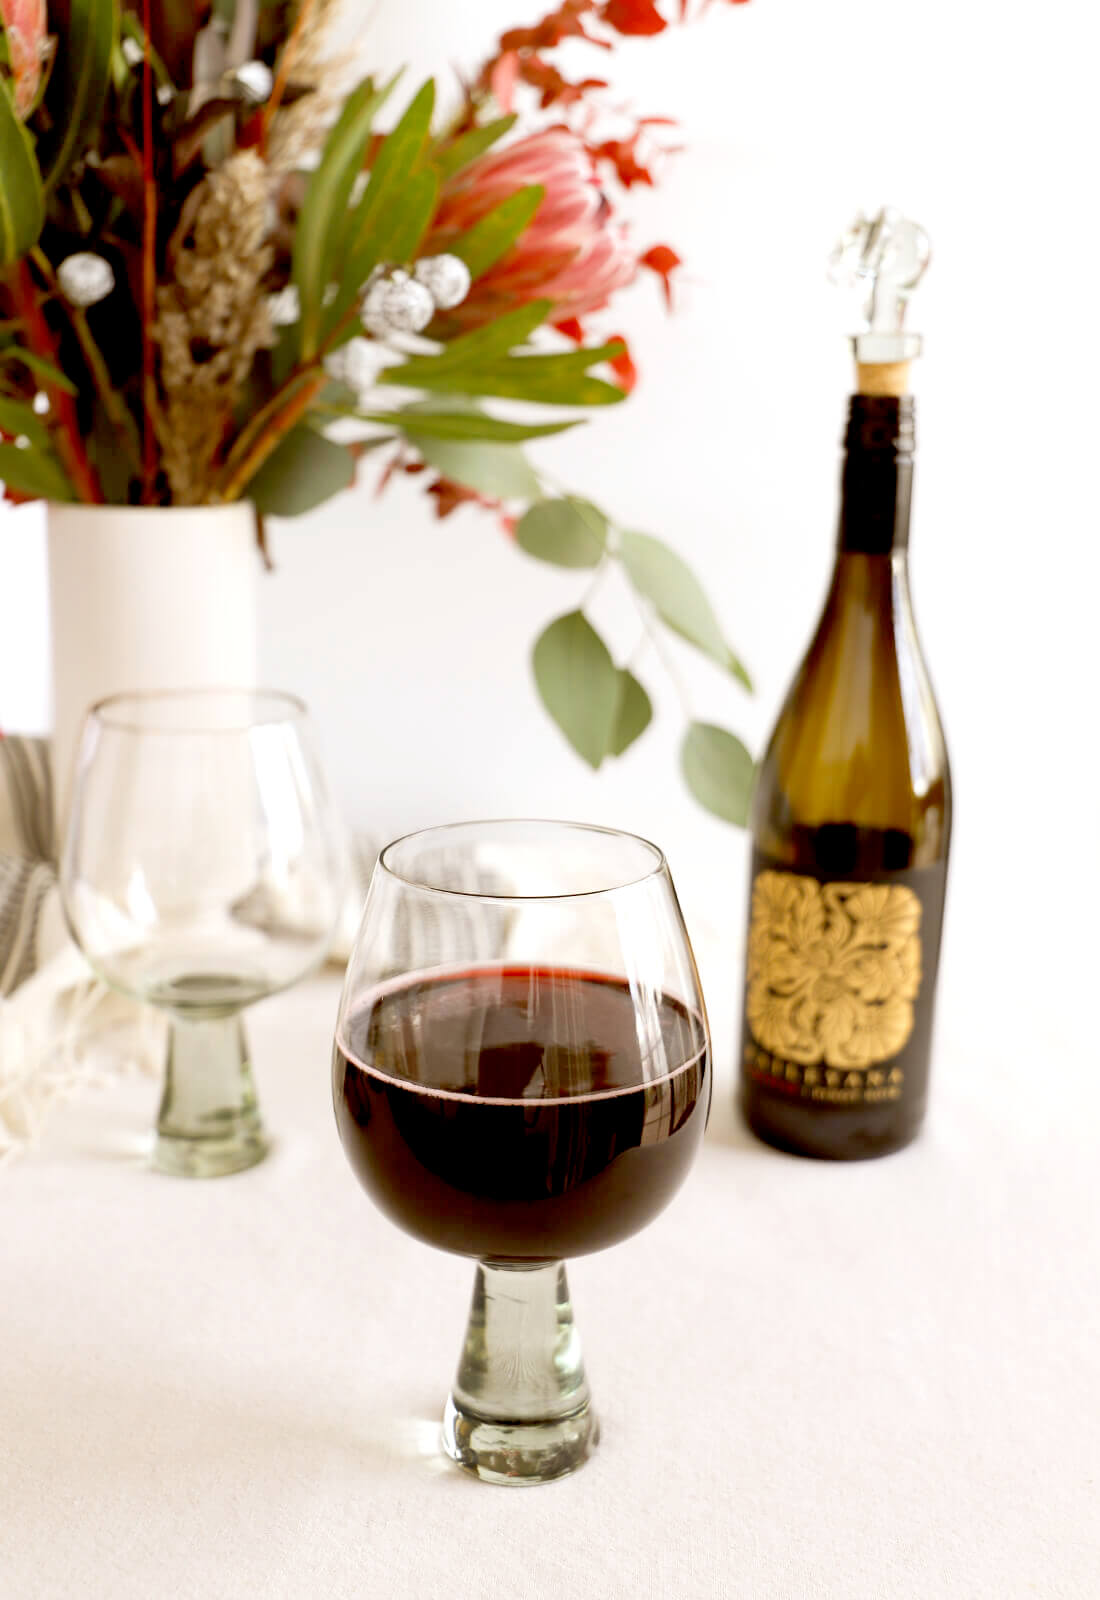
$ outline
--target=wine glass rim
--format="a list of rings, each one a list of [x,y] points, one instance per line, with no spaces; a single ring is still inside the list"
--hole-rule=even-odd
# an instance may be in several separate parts
[[[652,841],[632,831],[597,824],[561,819],[531,817],[476,818],[460,822],[437,824],[409,831],[385,845],[378,855],[378,865],[389,877],[419,892],[449,899],[505,904],[561,902],[617,893],[640,885],[667,873],[667,862],[664,852]],[[485,829],[506,830],[519,827],[540,828],[597,835],[638,845],[650,855],[651,863],[645,871],[622,876],[594,887],[537,894],[490,892],[443,886],[397,869],[392,863],[393,853],[412,841],[429,840],[431,836]]]
[[[123,691],[102,697],[90,706],[86,716],[112,731],[168,736],[219,733],[239,734],[260,726],[298,722],[308,717],[308,708],[300,697],[288,691],[255,686],[226,685],[156,690]],[[258,714],[235,719],[219,727],[199,722],[159,723],[143,720],[137,708],[153,708],[158,705],[178,706],[190,700],[212,704],[231,702],[234,698],[249,703]]]

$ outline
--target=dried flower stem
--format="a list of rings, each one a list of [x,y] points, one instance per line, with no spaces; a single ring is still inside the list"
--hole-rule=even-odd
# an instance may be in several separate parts
[[[265,155],[268,129],[280,106],[289,82],[290,73],[303,38],[311,22],[319,0],[302,0],[293,28],[280,55],[272,91],[262,113],[261,124],[261,150]]]
[[[273,249],[266,241],[269,174],[257,150],[239,151],[204,179],[196,191],[192,216],[180,225],[169,259],[170,277],[157,294],[158,315],[154,335],[161,347],[160,381],[166,401],[160,434],[162,461],[174,503],[205,504],[213,491],[233,427],[234,413],[258,350],[274,342],[270,314],[262,286],[273,262]]]
[[[52,412],[60,422],[56,436],[63,463],[75,490],[83,503],[102,504],[104,497],[99,482],[86,453],[73,399],[63,389],[49,385]],[[37,291],[28,263],[25,259],[18,263],[14,277],[14,296],[31,350],[53,366],[58,364],[56,344],[38,300]]]

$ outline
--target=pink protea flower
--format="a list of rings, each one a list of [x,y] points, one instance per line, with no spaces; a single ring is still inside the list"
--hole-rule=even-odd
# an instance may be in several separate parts
[[[47,34],[46,0],[0,0],[0,20],[6,29],[14,88],[14,104],[17,115],[24,120],[33,109],[45,65],[49,59],[51,47]]]
[[[455,316],[473,327],[531,299],[545,298],[554,301],[553,321],[571,321],[606,305],[611,296],[634,279],[638,265],[622,225],[614,221],[610,203],[600,189],[593,161],[580,136],[563,127],[554,127],[493,151],[463,169],[446,187],[425,252],[431,254],[445,251],[450,243],[510,195],[527,185],[540,184],[546,192],[533,219],[509,252],[478,280]]]

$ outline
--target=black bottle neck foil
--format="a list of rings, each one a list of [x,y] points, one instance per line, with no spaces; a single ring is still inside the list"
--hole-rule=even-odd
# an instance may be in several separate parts
[[[911,396],[891,397],[856,394],[851,396],[846,430],[838,540],[838,551],[883,555],[907,549],[915,446],[914,403]]]

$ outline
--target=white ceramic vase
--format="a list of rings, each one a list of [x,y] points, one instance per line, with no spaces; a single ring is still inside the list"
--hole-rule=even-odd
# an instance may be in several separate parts
[[[198,508],[49,505],[47,523],[52,672],[55,808],[59,839],[66,819],[73,760],[86,709],[105,696],[121,692],[210,687],[254,687],[257,680],[257,589],[260,566],[252,509],[246,504]]]

